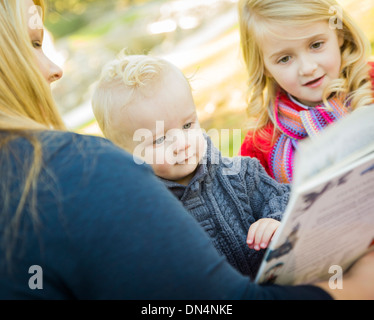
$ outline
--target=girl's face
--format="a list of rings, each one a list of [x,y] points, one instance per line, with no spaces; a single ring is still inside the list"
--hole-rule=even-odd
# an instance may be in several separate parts
[[[28,27],[28,31],[34,51],[35,56],[37,64],[42,74],[46,80],[50,83],[61,78],[63,73],[61,69],[48,58],[44,53],[42,49],[44,31],[43,33],[43,26],[41,22],[42,20],[37,9],[32,0],[25,0],[26,5],[25,6],[27,20],[26,20]]]
[[[265,66],[267,75],[273,78],[278,84],[282,88],[303,104],[310,106],[314,106],[320,103],[322,100],[324,90],[331,82],[339,77],[341,64],[341,53],[340,48],[343,44],[343,38],[338,37],[336,30],[329,27],[329,23],[321,21],[304,26],[302,26],[297,29],[293,26],[285,26],[274,28],[274,34],[270,33],[266,35],[261,43],[261,48],[263,53]],[[283,35],[292,35],[293,39],[288,39]]]

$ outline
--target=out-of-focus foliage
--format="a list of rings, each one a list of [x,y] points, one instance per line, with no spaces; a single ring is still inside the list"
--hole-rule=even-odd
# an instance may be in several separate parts
[[[60,38],[75,32],[90,23],[92,17],[96,17],[109,11],[118,10],[142,4],[149,0],[46,0],[47,7],[46,24],[47,28],[52,32],[55,38]]]
[[[53,35],[55,48],[63,57],[64,77],[53,85],[53,91],[57,104],[66,119],[73,119],[71,129],[83,133],[103,135],[88,111],[93,85],[98,78],[103,65],[110,60],[124,47],[131,54],[149,53],[167,58],[181,68],[190,80],[197,109],[202,128],[208,132],[213,129],[230,130],[230,138],[219,141],[212,137],[215,144],[226,157],[237,154],[239,146],[233,142],[234,135],[243,138],[246,131],[246,114],[247,74],[241,54],[236,8],[236,0],[44,0],[47,2],[46,27]],[[337,0],[350,13],[371,41],[374,54],[374,0]],[[237,134],[232,131],[243,130]]]

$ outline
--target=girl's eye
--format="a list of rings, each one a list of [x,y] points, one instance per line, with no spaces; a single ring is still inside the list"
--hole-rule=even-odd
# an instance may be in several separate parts
[[[318,49],[322,47],[323,43],[324,42],[315,42],[317,43],[313,43],[311,46],[312,49]]]
[[[286,56],[282,58],[277,62],[283,64],[284,64],[290,61],[291,57],[290,56]]]
[[[42,43],[39,41],[32,41],[32,44],[34,48],[38,49],[42,47]]]
[[[192,124],[193,123],[188,123],[184,125],[183,128],[183,129],[187,129],[191,128]]]
[[[164,136],[162,137],[161,137],[155,140],[154,143],[154,144],[158,145],[156,144],[162,144],[165,140],[166,137]]]

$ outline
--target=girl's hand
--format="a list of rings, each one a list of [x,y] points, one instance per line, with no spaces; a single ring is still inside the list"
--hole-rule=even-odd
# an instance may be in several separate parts
[[[247,236],[247,244],[250,249],[259,250],[267,248],[270,242],[270,241],[278,227],[280,226],[280,222],[276,220],[269,218],[264,218],[257,221],[250,226]]]

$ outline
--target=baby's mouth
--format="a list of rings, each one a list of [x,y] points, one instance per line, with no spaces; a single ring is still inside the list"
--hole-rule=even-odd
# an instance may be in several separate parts
[[[177,163],[175,164],[187,164],[195,154],[193,153],[189,153],[183,156],[175,162]]]

